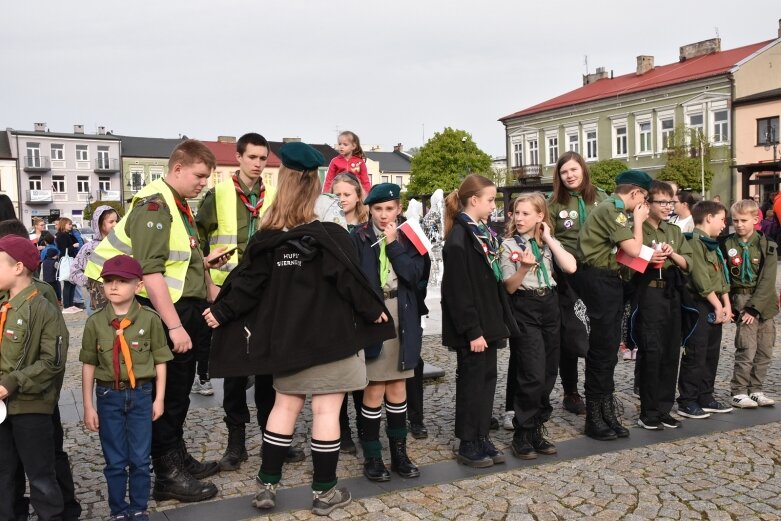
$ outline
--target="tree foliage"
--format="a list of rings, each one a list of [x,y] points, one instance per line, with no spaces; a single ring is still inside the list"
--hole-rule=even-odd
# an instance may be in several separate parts
[[[84,210],[83,214],[83,218],[85,223],[89,223],[96,208],[105,205],[110,206],[115,209],[117,213],[120,218],[124,216],[125,211],[124,207],[122,203],[118,201],[96,201],[87,205]]]
[[[490,156],[478,148],[472,139],[471,135],[464,131],[447,127],[442,132],[438,132],[422,146],[417,154],[412,158],[411,167],[410,181],[407,187],[407,193],[412,195],[421,194],[429,194],[439,188],[447,192],[457,188],[468,173],[477,173],[493,179],[492,161]]]
[[[667,161],[658,177],[659,181],[673,181],[681,188],[691,188],[696,191],[702,191],[702,168],[704,162],[704,178],[706,191],[710,189],[714,173],[710,167],[710,146],[707,139],[699,129],[688,129],[680,124],[672,133],[667,144]]]
[[[627,164],[622,161],[615,159],[610,159],[606,160],[601,160],[589,165],[589,172],[592,183],[597,186],[610,193],[615,189],[615,179],[618,174],[628,169]]]

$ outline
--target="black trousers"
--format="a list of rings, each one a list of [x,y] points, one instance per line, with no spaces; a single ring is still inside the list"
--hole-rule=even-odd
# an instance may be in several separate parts
[[[423,398],[423,377],[424,361],[420,356],[418,362],[414,369],[414,373],[413,377],[406,379],[407,407],[407,416],[410,423],[415,424],[422,425],[424,421]]]
[[[578,357],[585,357],[589,347],[588,332],[584,323],[576,314],[575,305],[579,298],[573,286],[578,284],[576,280],[580,275],[580,271],[573,274],[565,274],[557,269],[558,297],[561,326],[560,331],[560,344],[559,373],[564,393],[574,393],[578,391]]]
[[[21,461],[30,484],[30,502],[41,521],[62,519],[64,505],[61,491],[56,478],[55,467],[54,432],[51,415],[45,414],[21,414],[8,416],[0,426],[0,520],[15,520],[14,514],[17,464]]]
[[[501,342],[491,342],[485,351],[478,353],[473,352],[467,348],[457,348],[455,423],[455,436],[463,441],[475,441],[482,436],[488,436],[492,411],[497,378],[497,349]]]
[[[617,361],[617,353],[621,338],[621,323],[624,307],[624,292],[623,283],[617,274],[605,270],[579,265],[578,269],[583,271],[577,279],[576,292],[585,303],[590,323],[589,347],[586,359],[584,390],[587,398],[598,398],[614,394],[614,372]]]
[[[514,396],[515,428],[532,429],[538,424],[546,422],[551,417],[552,409],[549,398],[557,377],[560,346],[560,319],[557,293],[556,292],[543,296],[525,296],[513,295],[511,300],[514,315],[523,339],[522,347],[518,351],[515,376],[516,382],[516,391]]]
[[[683,350],[678,381],[679,392],[678,405],[688,405],[696,403],[702,406],[707,404],[713,400],[713,393],[720,352],[722,329],[721,324],[710,324],[707,320],[707,315],[713,310],[707,301],[697,300],[696,305],[699,315],[696,327]]]
[[[208,306],[206,299],[190,298],[181,298],[174,306],[185,330],[190,336],[193,348],[184,353],[173,353],[174,358],[167,363],[166,387],[164,405],[165,409],[163,415],[153,423],[153,431],[151,452],[152,458],[157,458],[177,448],[184,433],[184,424],[189,408],[190,400],[189,395],[195,375],[195,353],[205,345],[208,351],[211,339],[211,331],[201,314]],[[148,299],[138,298],[142,304],[152,306]],[[169,346],[174,347],[170,337],[166,331]]]
[[[518,363],[519,352],[525,339],[517,338],[509,338],[509,347],[510,351],[507,370],[507,374],[505,398],[505,411],[514,411],[514,403],[518,385],[518,381],[516,376]]]
[[[340,431],[342,436],[351,435],[352,431],[349,423],[348,408],[348,395],[352,393],[353,406],[354,406],[356,422],[356,429],[360,438],[361,426],[361,410],[363,398],[363,390],[357,390],[350,393],[345,393],[345,397],[342,403],[340,413]]]
[[[225,412],[224,421],[229,427],[243,425],[250,422],[250,415],[247,403],[247,387],[248,377],[230,377],[224,379],[223,387],[224,393],[223,407]],[[273,387],[273,375],[255,375],[254,396],[257,412],[257,419],[259,427],[264,430],[275,401],[275,391]]]
[[[640,416],[649,419],[658,419],[659,415],[669,413],[674,403],[680,355],[681,325],[680,297],[677,291],[672,293],[670,299],[666,295],[667,289],[649,287],[644,289],[637,306],[630,317],[631,330],[637,343],[636,377],[640,392]]]

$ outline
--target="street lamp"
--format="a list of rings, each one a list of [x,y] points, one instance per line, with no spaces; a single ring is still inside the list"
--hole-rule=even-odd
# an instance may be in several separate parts
[[[772,125],[771,120],[769,117],[767,121],[765,133],[765,147],[773,146],[773,162],[775,163],[777,160],[777,148],[779,143],[776,135],[776,129]],[[774,171],[773,182],[774,192],[778,192],[778,180],[777,173],[778,172]]]

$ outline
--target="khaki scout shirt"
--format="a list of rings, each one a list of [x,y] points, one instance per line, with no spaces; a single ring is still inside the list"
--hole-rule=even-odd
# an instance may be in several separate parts
[[[502,242],[500,262],[504,281],[516,273],[521,265],[520,260],[516,261],[512,260],[514,253],[519,256],[523,251],[514,238],[506,239]],[[520,286],[514,290],[522,289],[526,290],[546,287],[544,277],[540,271],[538,279],[538,269],[529,269],[522,280]],[[553,262],[552,253],[547,245],[541,245],[542,262],[547,270],[550,287],[555,287],[556,283],[553,277]],[[523,246],[531,251],[531,246],[529,243],[529,237],[524,236],[520,238],[523,242]]]
[[[760,235],[754,231],[747,241],[750,261],[750,269],[753,276],[753,280],[741,280],[741,273],[743,266],[743,249],[740,244],[741,240],[734,233],[727,237],[724,243],[725,259],[730,272],[730,280],[732,288],[752,288],[756,287],[759,277],[760,261],[762,254],[760,247]]]
[[[618,272],[620,266],[616,260],[616,253],[618,249],[618,243],[634,238],[634,234],[627,215],[624,210],[624,204],[621,198],[613,194],[600,204],[590,213],[578,237],[578,256],[579,260],[590,266]]]
[[[195,220],[197,226],[200,242],[203,250],[207,255],[209,251],[209,235],[217,229],[218,223],[217,219],[216,198],[213,187],[206,194],[198,210]],[[237,245],[238,259],[241,259],[249,239],[256,230],[249,230],[250,212],[238,196],[236,198],[237,226]],[[250,201],[250,194],[254,194],[257,200],[260,196],[260,180],[249,190],[239,177],[240,187]]]
[[[125,231],[132,241],[133,249],[133,256],[141,265],[144,274],[163,273],[165,269],[165,263],[169,255],[169,238],[173,218],[186,219],[177,208],[169,209],[162,195],[153,195],[139,201],[126,217],[127,221]],[[182,298],[195,298],[206,299],[207,293],[204,275],[203,256],[198,243],[198,231],[193,227],[192,233],[196,240],[196,247],[192,249],[183,289]],[[188,203],[171,188],[173,193],[177,200],[186,204]],[[190,225],[186,222],[185,229]]]
[[[692,238],[687,240],[692,250],[692,257],[690,265],[690,275],[688,287],[693,294],[705,299],[713,291],[718,296],[729,292],[729,286],[725,278],[721,262],[716,251],[710,249],[700,240],[700,236],[710,238],[701,229],[695,228],[692,233]]]
[[[163,326],[160,317],[153,311],[134,301],[127,316],[132,322],[124,331],[124,336],[130,351],[136,380],[155,378],[155,365],[166,362],[174,358],[168,346]],[[82,346],[79,356],[79,361],[96,367],[94,376],[96,380],[114,381],[113,358],[113,348],[116,331],[112,326],[111,321],[116,318],[121,320],[125,317],[114,314],[112,303],[107,303],[105,307],[88,318],[83,333]],[[120,352],[120,381],[128,382],[127,368]]]
[[[692,261],[692,248],[684,238],[681,230],[678,226],[664,222],[660,222],[659,227],[655,229],[647,219],[643,224],[643,244],[651,248],[653,242],[660,243],[666,243],[671,246],[674,252],[684,257],[687,263],[687,268],[685,271],[689,272]],[[676,264],[668,257],[664,262],[663,269],[666,269]],[[652,269],[651,267],[646,269]]]
[[[577,250],[578,236],[581,229],[578,211],[578,197],[571,196],[568,205],[563,205],[555,202],[551,199],[548,200],[548,206],[551,220],[554,224],[554,228],[553,233],[559,241],[564,249],[570,253],[577,256]],[[595,207],[609,196],[601,189],[597,187],[595,202],[591,205],[585,205],[587,217]]]

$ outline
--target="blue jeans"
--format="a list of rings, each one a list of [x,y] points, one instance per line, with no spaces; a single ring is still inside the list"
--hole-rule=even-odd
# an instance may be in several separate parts
[[[117,390],[99,385],[96,386],[97,410],[99,421],[99,435],[106,464],[104,474],[107,482],[109,503],[111,515],[124,513],[145,512],[147,508],[151,481],[150,474],[150,462],[152,427],[152,395],[154,383],[148,382],[134,389]],[[129,504],[125,500],[129,476]]]

